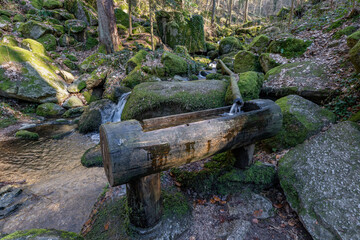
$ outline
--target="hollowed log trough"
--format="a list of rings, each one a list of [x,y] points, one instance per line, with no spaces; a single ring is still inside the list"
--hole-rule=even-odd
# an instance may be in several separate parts
[[[144,120],[140,121],[132,120],[121,122],[104,124],[100,128],[101,147],[105,172],[111,186],[116,186],[127,183],[127,189],[128,203],[132,209],[130,219],[133,224],[139,227],[150,227],[156,224],[161,217],[160,182],[160,172],[166,170],[203,159],[231,149],[237,158],[236,166],[245,167],[251,162],[255,142],[273,136],[282,128],[282,116],[280,107],[270,100],[259,99],[246,102],[242,109],[242,113],[231,115],[226,115],[231,107],[226,107]]]

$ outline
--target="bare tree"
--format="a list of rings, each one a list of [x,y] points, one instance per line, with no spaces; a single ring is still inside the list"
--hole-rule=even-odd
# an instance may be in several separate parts
[[[98,19],[99,25],[98,29],[99,33],[99,37],[100,43],[104,44],[106,48],[107,53],[112,53],[119,50],[121,43],[118,34],[115,17],[114,10],[114,5],[113,0],[97,0]]]
[[[228,23],[228,27],[230,27],[231,26],[232,14],[233,0],[229,0],[229,7],[228,5],[229,9],[229,14]]]
[[[128,0],[128,8],[129,24],[129,36],[132,36],[132,1],[130,0]]]
[[[248,14],[248,6],[249,0],[245,0],[245,4],[244,15],[244,22],[246,23],[247,22]]]
[[[291,24],[294,12],[294,6],[295,0],[291,0],[291,9],[289,18],[288,27],[290,27],[290,23]]]
[[[154,37],[153,26],[153,17],[152,0],[149,0],[149,9],[150,21],[150,25],[151,39],[151,43],[152,51],[156,50],[155,49]]]
[[[211,26],[212,25],[214,24],[215,16],[216,2],[216,0],[213,0],[212,9]]]

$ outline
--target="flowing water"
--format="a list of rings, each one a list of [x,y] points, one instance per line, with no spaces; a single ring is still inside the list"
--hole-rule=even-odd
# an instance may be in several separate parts
[[[88,217],[93,205],[107,183],[103,168],[86,168],[82,166],[80,160],[85,151],[94,145],[94,135],[83,135],[75,131],[75,125],[43,125],[27,129],[30,131],[37,132],[40,137],[38,141],[19,140],[11,136],[0,139],[0,188],[2,183],[15,183],[14,187],[20,187],[23,191],[20,206],[18,210],[4,219],[0,219],[0,232],[8,233],[18,230],[33,228],[53,228],[70,231],[79,232],[82,226]],[[130,93],[126,93],[121,97],[118,104],[104,117],[103,121],[120,121],[123,108]],[[15,182],[24,183],[19,185]]]

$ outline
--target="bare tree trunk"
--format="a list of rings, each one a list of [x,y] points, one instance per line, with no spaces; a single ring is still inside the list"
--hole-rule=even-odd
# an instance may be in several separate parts
[[[213,0],[212,12],[211,25],[215,24],[214,23],[215,17],[216,1],[217,0]]]
[[[291,10],[289,18],[288,27],[290,27],[292,20],[294,12],[294,1],[296,0],[292,0],[291,3]]]
[[[228,27],[232,26],[231,25],[232,12],[233,0],[229,0],[229,14]]]
[[[260,0],[259,11],[259,16],[263,15],[262,14],[262,6],[263,0]]]
[[[244,15],[244,22],[246,23],[247,22],[248,14],[248,1],[250,0],[245,0],[245,4]]]
[[[100,43],[104,44],[106,48],[107,53],[112,53],[119,50],[121,43],[118,34],[115,17],[113,0],[97,0],[98,19],[99,23],[99,37]]]
[[[149,0],[149,6],[150,22],[150,26],[151,30],[150,28],[151,34],[151,43],[152,51],[155,51],[154,35],[153,28],[153,13],[152,4],[152,0]]]
[[[131,1],[132,0],[128,0],[128,7],[129,23],[129,36],[132,36],[132,11],[131,4],[132,6]]]

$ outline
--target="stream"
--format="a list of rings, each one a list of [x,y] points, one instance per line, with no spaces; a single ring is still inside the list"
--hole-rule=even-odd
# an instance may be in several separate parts
[[[82,226],[87,219],[94,204],[106,185],[107,181],[103,168],[86,168],[82,166],[80,160],[85,151],[94,146],[99,140],[98,134],[81,135],[75,129],[76,125],[58,125],[44,123],[39,126],[28,128],[29,131],[37,132],[40,137],[38,141],[23,140],[8,136],[0,141],[0,189],[10,188],[17,190],[10,200],[9,213],[0,206],[0,232],[6,233],[33,228],[52,228],[69,231],[80,232]],[[105,122],[111,121],[115,122],[119,121],[127,98],[130,93],[126,93],[120,98],[118,103],[110,112],[105,114],[103,120]],[[15,191],[2,194],[0,191],[1,201],[6,202],[6,198]]]

